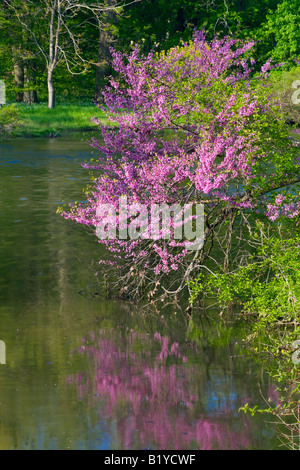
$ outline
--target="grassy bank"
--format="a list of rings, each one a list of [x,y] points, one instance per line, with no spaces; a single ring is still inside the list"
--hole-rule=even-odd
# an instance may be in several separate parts
[[[30,105],[23,104],[14,104],[4,107],[2,110],[10,108],[14,116],[17,116],[17,125],[10,130],[10,136],[47,137],[56,137],[70,132],[79,131],[96,131],[98,125],[91,119],[95,117],[105,124],[108,121],[104,113],[97,108],[93,103],[59,104],[53,109],[48,109],[47,104],[43,103]]]

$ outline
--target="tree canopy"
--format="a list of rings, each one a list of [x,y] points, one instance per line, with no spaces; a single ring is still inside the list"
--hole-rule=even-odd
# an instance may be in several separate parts
[[[71,0],[40,0],[36,2],[21,0],[0,0],[0,78],[6,81],[8,94],[11,100],[33,102],[40,98],[43,102],[47,96],[47,78],[51,69],[50,45],[51,40],[54,48],[52,55],[55,65],[53,84],[58,99],[75,99],[80,97],[101,98],[101,90],[105,83],[105,77],[111,73],[109,48],[112,44],[119,51],[129,51],[133,44],[138,44],[142,51],[148,52],[155,47],[159,51],[167,51],[172,47],[179,45],[181,40],[190,40],[195,30],[205,29],[208,39],[228,36],[237,39],[255,40],[256,44],[253,50],[258,68],[270,57],[277,61],[284,62],[289,66],[299,53],[299,6],[297,1],[263,0],[258,4],[255,0],[159,0],[125,0],[121,2],[114,0]],[[56,34],[51,39],[51,31]]]
[[[102,142],[94,141],[94,146],[99,150],[100,158],[83,166],[94,171],[94,177],[86,194],[88,203],[79,203],[63,214],[66,218],[91,227],[115,225],[119,235],[124,221],[129,238],[103,231],[99,241],[105,245],[112,254],[105,262],[120,269],[121,289],[139,296],[141,287],[146,286],[151,296],[159,284],[168,294],[177,294],[186,287],[186,283],[200,268],[213,247],[216,231],[227,222],[231,225],[239,212],[261,213],[272,219],[275,211],[282,211],[290,217],[296,217],[300,210],[299,197],[280,192],[289,185],[299,184],[300,174],[296,150],[289,139],[289,135],[278,109],[265,88],[267,78],[273,66],[270,60],[263,65],[259,73],[255,73],[255,62],[251,54],[254,42],[243,42],[228,38],[207,40],[203,32],[196,32],[191,40],[166,52],[142,54],[137,45],[130,53],[112,52],[112,64],[118,78],[112,78],[104,93],[106,110],[117,127],[102,127]],[[191,233],[196,249],[191,249],[190,240],[183,236],[175,237],[177,225],[184,224],[183,219],[170,218],[166,226],[160,225],[155,237],[149,233],[149,217],[142,210],[166,203],[174,214],[178,205],[178,214],[184,205],[204,204],[205,230]],[[120,206],[120,199],[125,197],[128,204],[122,217]],[[197,216],[190,211],[189,218],[195,222]],[[176,271],[175,281],[170,275]],[[225,253],[224,264],[228,261]]]

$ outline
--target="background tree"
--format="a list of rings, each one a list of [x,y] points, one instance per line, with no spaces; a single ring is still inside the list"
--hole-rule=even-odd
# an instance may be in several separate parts
[[[105,84],[105,80],[108,75],[112,72],[110,65],[110,47],[113,46],[116,41],[117,35],[118,33],[117,28],[117,24],[119,16],[115,9],[109,9],[102,15],[101,20],[101,24],[99,25],[98,54],[96,67],[95,88],[95,97],[98,102],[101,102],[103,100],[102,93],[103,88]],[[108,0],[108,5],[113,5],[114,0]]]
[[[280,0],[263,0],[259,3],[255,0],[200,0],[196,1],[190,0],[144,0],[141,5],[133,5],[127,9],[120,20],[119,31],[120,48],[129,47],[131,41],[140,45],[143,51],[149,52],[154,43],[159,43],[158,50],[165,50],[180,43],[181,38],[185,40],[191,38],[195,29],[205,29],[210,40],[216,35],[223,37],[227,35],[237,38],[255,38],[260,41],[258,56],[264,54],[262,61],[266,59],[265,52],[270,50],[274,46],[266,33],[261,30],[266,20],[268,14],[275,10]]]
[[[288,1],[284,0],[278,4],[276,10],[269,14],[265,26],[266,33],[273,42],[273,48],[268,54],[278,61],[284,61],[290,63],[300,55],[300,31],[299,27],[300,17],[300,3],[296,0],[290,0]]]
[[[123,0],[121,5],[115,0],[70,0],[36,0],[0,0],[0,73],[7,83],[7,91],[17,93],[17,101],[36,101],[37,90],[43,101],[48,93],[47,82],[52,95],[51,81],[59,96],[71,99],[87,96],[101,99],[101,91],[107,77],[111,72],[108,62],[110,44],[122,51],[129,51],[132,43],[139,44],[142,51],[149,52],[156,45],[157,50],[167,50],[180,43],[181,39],[187,40],[191,38],[195,29],[205,28],[208,38],[229,36],[244,39],[251,38],[257,41],[252,53],[255,57],[257,71],[269,57],[288,63],[298,55],[298,24],[299,8],[296,1],[288,2],[284,0],[263,0],[258,4],[256,0]],[[52,20],[52,53],[50,55],[50,26]],[[55,42],[58,33],[59,47],[55,49]],[[55,63],[55,74],[51,71]],[[51,11],[55,13],[51,21]],[[60,29],[56,29],[60,22]]]
[[[2,67],[5,71],[2,76],[9,82],[9,71],[13,69],[13,87],[16,94],[16,102],[37,102],[37,93],[35,88],[34,71],[36,67],[34,53],[31,49],[31,44],[26,31],[16,19],[12,11],[5,1],[2,0],[0,20],[0,46],[1,62],[4,61]],[[21,8],[20,1],[18,7]]]
[[[90,64],[89,58],[83,55],[83,51],[85,38],[82,32],[86,25],[95,25],[100,29],[102,25],[102,16],[111,10],[119,13],[121,5],[115,0],[103,1],[55,0],[24,1],[20,0],[4,0],[6,5],[10,12],[20,24],[22,29],[31,42],[33,53],[43,58],[47,72],[48,107],[53,109],[55,102],[53,78],[55,70],[59,64],[64,63],[69,73],[77,75],[85,72]],[[89,41],[89,53],[93,50],[94,44]]]

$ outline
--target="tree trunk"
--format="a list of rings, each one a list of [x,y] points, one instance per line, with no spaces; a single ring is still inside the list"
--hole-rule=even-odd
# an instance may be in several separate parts
[[[23,64],[22,60],[18,58],[14,58],[14,80],[16,87],[17,88],[21,88],[19,89],[21,90],[16,92],[16,101],[18,102],[22,102],[23,100],[24,77],[24,73]]]
[[[31,64],[27,61],[25,65],[24,66],[24,84],[26,88],[30,88],[23,92],[25,93],[24,94],[23,101],[26,103],[30,105],[33,103],[37,103],[39,102],[37,94],[37,92],[34,88],[34,82],[35,82],[32,71],[32,64]]]
[[[55,92],[53,84],[53,75],[52,71],[48,71],[48,78],[47,82],[48,86],[48,107],[49,109],[53,109],[55,106]]]
[[[96,68],[95,91],[95,99],[99,102],[103,101],[102,92],[105,83],[105,79],[109,74],[111,70],[108,61],[111,56],[109,49],[112,44],[113,40],[113,36],[111,26],[115,24],[117,20],[116,14],[113,10],[109,10],[102,16],[102,25],[99,31],[98,56],[97,64]],[[107,5],[112,7],[116,2],[116,0],[108,0]]]
[[[36,90],[31,90],[29,91],[24,93],[24,102],[25,102],[31,105],[33,103],[39,103],[38,95]]]
[[[105,77],[108,75],[109,71],[108,61],[106,60],[110,57],[109,50],[110,42],[109,33],[106,31],[100,30],[99,38],[98,57],[96,69],[95,88],[95,97],[96,101],[101,102],[102,100],[102,94],[101,92],[103,88],[104,84]]]

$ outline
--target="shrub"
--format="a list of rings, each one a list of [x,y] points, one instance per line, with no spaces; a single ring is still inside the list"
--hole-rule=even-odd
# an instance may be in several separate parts
[[[269,60],[254,79],[253,59],[249,55],[254,42],[244,44],[228,38],[207,43],[204,33],[196,32],[191,42],[159,55],[154,52],[143,56],[137,47],[128,54],[112,51],[112,64],[115,74],[104,93],[105,104],[112,121],[118,124],[117,128],[101,126],[103,142],[93,142],[100,154],[98,159],[83,166],[93,171],[91,185],[86,192],[87,202],[73,205],[61,213],[64,217],[95,229],[108,216],[99,214],[98,209],[106,204],[111,204],[111,221],[118,210],[120,197],[126,196],[128,204],[142,204],[148,207],[154,204],[205,204],[205,230],[201,247],[195,251],[188,250],[190,240],[167,238],[162,229],[157,240],[141,237],[125,239],[110,238],[98,240],[105,246],[110,257],[99,261],[105,263],[105,275],[109,266],[118,267],[117,281],[124,293],[137,297],[146,290],[151,299],[157,292],[163,298],[177,295],[186,289],[186,282],[195,276],[212,250],[217,229],[229,222],[228,238],[224,240],[224,246],[229,248],[234,222],[238,211],[246,211],[267,213],[267,204],[277,195],[274,190],[300,181],[300,170],[296,160],[297,155],[289,139],[288,132],[265,88],[267,78],[273,66]],[[127,219],[127,227],[134,223],[138,210]],[[296,204],[293,217],[299,209],[297,192],[295,201],[288,201]]]
[[[22,125],[22,122],[20,117],[20,113],[16,105],[12,104],[13,105],[5,105],[1,108],[0,109],[0,134],[4,135],[9,134],[15,129]]]

